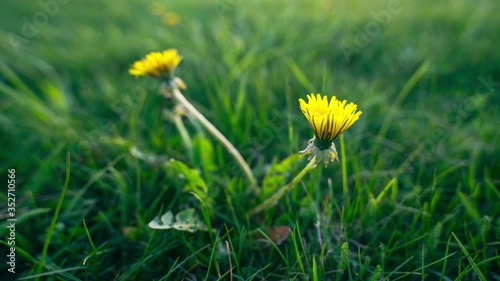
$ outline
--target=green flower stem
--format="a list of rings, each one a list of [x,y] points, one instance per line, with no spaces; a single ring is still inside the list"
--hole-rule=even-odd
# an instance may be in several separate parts
[[[248,216],[252,216],[256,214],[277,204],[280,198],[293,188],[296,184],[302,180],[305,175],[313,169],[316,165],[316,157],[313,157],[305,168],[291,181],[286,185],[282,187],[275,193],[268,198],[263,202],[248,212]]]
[[[255,192],[256,190],[257,182],[251,170],[239,152],[223,134],[209,121],[185,98],[177,87],[171,87],[173,97],[188,111],[208,130],[210,134],[218,140],[226,149],[236,161],[243,171],[247,177],[251,184]],[[167,91],[166,87],[162,87],[162,91]],[[168,92],[164,93],[168,95]]]
[[[340,135],[341,153],[342,161],[341,159],[342,167],[342,181],[343,193],[344,199],[346,199],[348,194],[347,175],[347,159],[346,155],[345,146],[344,135]]]
[[[193,148],[192,141],[180,115],[181,114],[174,113],[173,119],[176,126],[180,134],[187,152],[189,160],[193,163],[194,161]]]

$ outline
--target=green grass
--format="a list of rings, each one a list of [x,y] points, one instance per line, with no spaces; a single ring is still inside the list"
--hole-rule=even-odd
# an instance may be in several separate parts
[[[243,1],[199,1],[157,2],[181,17],[178,25],[168,26],[149,10],[153,1],[137,0],[120,2],[96,1],[62,3],[33,34],[26,34],[23,24],[42,10],[38,3],[4,2],[0,13],[0,134],[2,142],[0,173],[6,191],[7,169],[16,169],[16,278],[51,280],[464,280],[500,280],[500,160],[500,100],[499,1],[400,1],[396,13],[389,13],[390,1]],[[274,206],[252,217],[246,213],[296,176],[308,162],[295,154],[305,148],[312,133],[298,106],[298,99],[317,91],[355,102],[363,112],[359,121],[335,141],[341,161],[317,166]],[[148,78],[135,79],[126,73],[130,65],[148,52],[176,47],[184,58],[175,73],[189,86],[184,95],[238,148],[260,182],[261,195],[254,194],[242,171],[218,142],[194,120],[169,118],[165,110],[173,110],[174,102],[158,95],[159,82]],[[152,230],[147,223],[170,210],[175,214],[192,208],[209,231]],[[0,280],[13,278],[7,270],[7,220],[1,220]],[[70,180],[65,193],[66,153],[70,152]],[[286,239],[280,244],[275,231],[291,229]],[[179,130],[183,125],[193,144],[187,147]],[[0,207],[7,214],[7,193],[1,192]]]

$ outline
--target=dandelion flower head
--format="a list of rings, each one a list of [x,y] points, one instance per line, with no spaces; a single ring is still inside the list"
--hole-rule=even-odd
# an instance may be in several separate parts
[[[314,137],[310,142],[307,148],[299,153],[306,154],[311,154],[310,159],[316,155],[316,161],[323,161],[327,165],[329,160],[333,161],[338,159],[338,155],[333,140],[343,133],[357,121],[362,112],[357,110],[357,105],[351,102],[348,105],[346,100],[340,101],[334,95],[328,102],[328,96],[317,94],[309,94],[307,103],[304,99],[299,99],[300,107],[308,121],[314,133]]]
[[[135,62],[134,63],[129,70],[129,74],[136,76],[149,76],[157,78],[173,78],[173,73],[175,69],[182,59],[182,56],[179,55],[176,49],[169,49],[162,52],[152,52],[146,55],[145,58]]]

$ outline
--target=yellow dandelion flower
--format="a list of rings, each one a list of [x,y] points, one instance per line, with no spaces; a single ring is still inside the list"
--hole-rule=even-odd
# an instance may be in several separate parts
[[[309,160],[316,156],[316,161],[323,161],[326,167],[329,160],[333,161],[338,159],[338,155],[333,140],[343,133],[357,121],[362,112],[357,110],[357,105],[351,102],[348,105],[346,100],[340,101],[334,95],[329,101],[326,95],[322,97],[320,94],[311,94],[307,96],[307,102],[299,98],[300,108],[309,122],[314,134],[314,138],[310,140],[309,144],[306,149],[299,152],[303,154],[311,154]]]
[[[141,60],[134,62],[134,63],[129,70],[129,74],[136,76],[151,76],[159,79],[164,78],[170,80],[174,78],[173,73],[175,69],[182,59],[182,57],[178,54],[176,49],[169,49],[162,52],[152,52],[148,54]]]

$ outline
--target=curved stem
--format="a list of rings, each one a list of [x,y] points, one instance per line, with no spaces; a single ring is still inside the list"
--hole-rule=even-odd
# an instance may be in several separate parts
[[[223,134],[209,121],[185,98],[177,87],[171,87],[172,93],[174,98],[188,111],[208,130],[210,134],[218,140],[226,149],[236,161],[246,175],[252,186],[254,189],[257,185],[257,182],[251,170],[239,152]],[[162,87],[162,92],[166,89]]]
[[[293,188],[296,184],[302,180],[305,175],[313,169],[316,165],[316,157],[313,157],[308,164],[295,178],[286,185],[282,187],[275,193],[269,197],[263,202],[248,212],[248,215],[251,216],[271,207],[277,204],[280,198]]]

